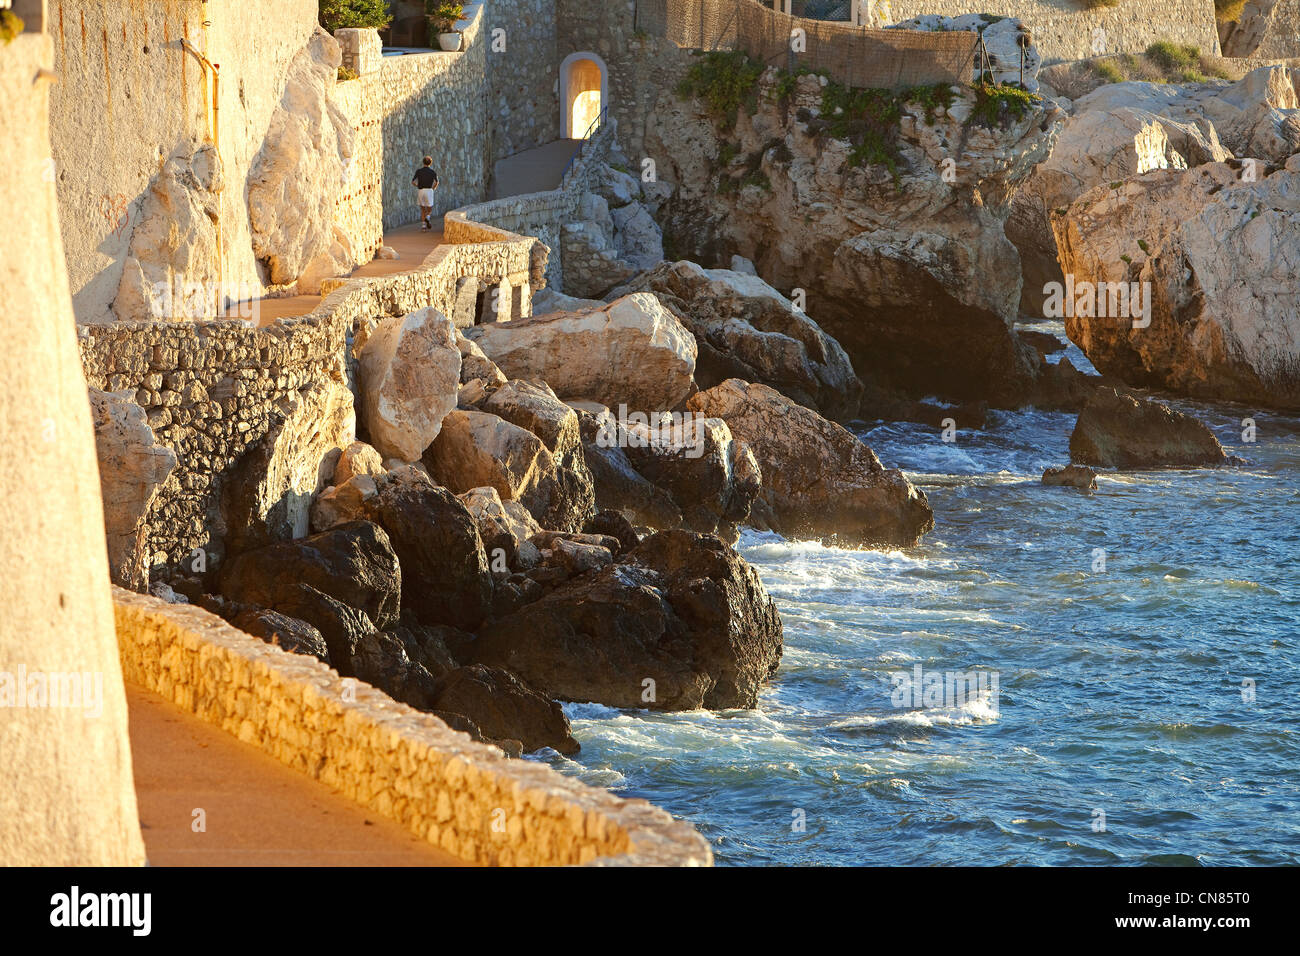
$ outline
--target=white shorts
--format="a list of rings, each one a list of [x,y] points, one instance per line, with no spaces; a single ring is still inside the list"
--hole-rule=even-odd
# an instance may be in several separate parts
[[[434,189],[429,188],[427,189],[420,189],[418,193],[418,202],[421,208],[431,208],[435,205],[434,194]]]

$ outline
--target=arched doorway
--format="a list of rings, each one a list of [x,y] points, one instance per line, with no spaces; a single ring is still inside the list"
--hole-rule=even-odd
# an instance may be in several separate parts
[[[561,82],[562,136],[567,139],[584,138],[588,133],[608,102],[608,75],[606,65],[602,58],[595,53],[581,52],[569,55],[562,63],[560,73]]]

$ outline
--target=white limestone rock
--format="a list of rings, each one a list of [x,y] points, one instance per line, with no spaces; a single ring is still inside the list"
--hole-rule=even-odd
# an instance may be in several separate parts
[[[675,409],[691,392],[698,350],[694,337],[652,294],[640,293],[626,296],[602,307],[574,312],[556,312],[507,323],[476,326],[465,331],[510,378],[546,382],[560,398],[593,400],[615,408],[621,401],[636,409],[655,411]]]
[[[99,465],[99,475],[111,580],[122,587],[139,590],[148,584],[149,556],[147,546],[145,520],[158,492],[176,467],[178,459],[172,450],[158,443],[147,421],[145,410],[132,400],[130,392],[110,393],[91,388],[89,392],[92,419]]]
[[[290,63],[283,96],[271,120],[264,145],[253,165],[247,190],[254,254],[266,263],[270,284],[283,285],[298,282],[298,292],[317,294],[322,279],[347,273],[356,265],[350,240],[335,224],[336,202],[343,190],[355,143],[351,124],[331,99],[341,61],[340,45],[321,28]]]
[[[362,418],[372,444],[382,457],[415,462],[438,435],[445,415],[456,407],[461,370],[461,355],[454,325],[438,309],[426,308],[402,317],[388,317],[368,338],[358,360],[358,377]]]

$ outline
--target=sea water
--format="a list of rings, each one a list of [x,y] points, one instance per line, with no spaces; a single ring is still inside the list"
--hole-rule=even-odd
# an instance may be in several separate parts
[[[783,664],[752,711],[668,713],[566,704],[582,749],[575,762],[550,753],[555,766],[626,797],[644,797],[693,824],[710,841],[718,864],[1229,865],[1300,864],[1300,420],[1247,407],[1164,399],[1208,423],[1230,453],[1249,459],[1245,467],[1101,474],[1096,493],[1040,485],[1043,468],[1066,463],[1074,414],[1036,411],[992,412],[985,431],[962,431],[949,443],[932,427],[897,422],[860,427],[860,434],[888,467],[900,467],[929,497],[937,525],[916,548],[886,552],[847,550],[746,531],[738,549],[756,568],[784,617]],[[953,694],[944,676],[985,676],[973,694]],[[919,675],[939,675],[929,699],[908,685]],[[1255,442],[1241,440],[1246,418],[1255,422]],[[1086,360],[1071,347],[1071,361],[1087,369]]]

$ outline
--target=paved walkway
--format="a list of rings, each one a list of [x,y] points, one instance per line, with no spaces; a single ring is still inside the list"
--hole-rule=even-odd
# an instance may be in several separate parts
[[[151,866],[467,866],[412,835],[398,824],[365,809],[322,784],[286,766],[265,753],[182,710],[152,692],[128,683],[126,687],[137,799],[144,841]],[[206,832],[193,832],[194,810],[201,808],[206,813]]]
[[[359,267],[350,274],[349,278],[385,276],[420,268],[425,258],[444,240],[441,219],[435,219],[433,231],[423,231],[419,223],[398,227],[384,235],[384,244],[392,247],[401,257],[396,260],[375,259]],[[301,295],[289,297],[261,299],[258,304],[259,325],[266,326],[281,318],[305,315],[313,311],[322,301],[322,296]]]
[[[536,148],[522,152],[498,161],[494,167],[492,199],[552,190],[558,188],[563,171],[577,148],[580,141],[576,139],[560,139]]]

